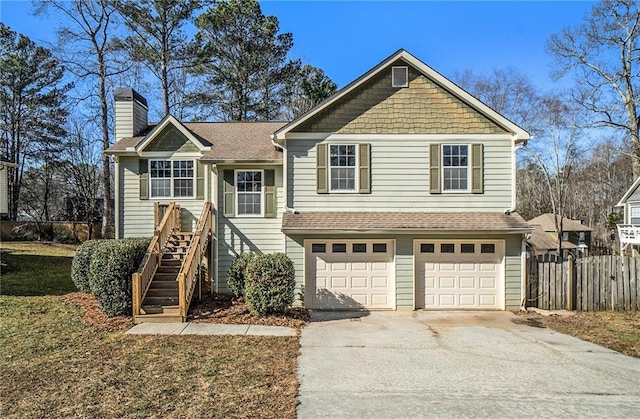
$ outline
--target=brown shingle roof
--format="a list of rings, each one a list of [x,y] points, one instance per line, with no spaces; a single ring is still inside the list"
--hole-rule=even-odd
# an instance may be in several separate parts
[[[412,231],[416,230],[459,231],[531,231],[532,227],[517,213],[510,214],[487,212],[305,212],[301,213],[287,213],[283,214],[282,231],[292,233],[298,230],[313,231],[334,230],[357,231],[380,230],[398,230]]]
[[[539,216],[527,222],[531,225],[537,225],[541,226],[542,230],[548,232],[556,232],[556,228],[554,220],[554,215],[550,213],[546,213]],[[563,217],[563,231],[594,231],[589,227],[581,224],[581,222]]]
[[[211,151],[205,152],[201,160],[215,162],[228,160],[243,161],[267,161],[274,160],[279,162],[282,158],[282,153],[275,148],[271,142],[271,136],[276,130],[285,125],[285,122],[200,122],[196,123],[183,123],[186,128],[205,145],[211,145]],[[121,152],[130,147],[136,148],[156,125],[149,125],[142,134],[134,137],[123,138],[109,148],[106,152]]]
[[[558,242],[551,237],[548,233],[544,231],[540,225],[535,225],[531,237],[527,241],[534,249],[536,254],[542,254],[546,253],[550,250],[557,249]],[[572,243],[567,241],[563,241],[562,246],[563,249],[575,249],[578,247]]]

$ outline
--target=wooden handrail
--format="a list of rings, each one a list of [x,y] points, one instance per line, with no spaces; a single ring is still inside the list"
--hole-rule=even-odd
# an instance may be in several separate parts
[[[153,277],[158,268],[161,264],[162,256],[162,250],[173,232],[180,229],[180,206],[174,202],[170,202],[166,208],[163,216],[159,223],[155,228],[153,237],[149,245],[145,256],[137,272],[132,275],[132,301],[133,315],[139,315],[144,298]],[[158,219],[158,211],[160,211],[160,206],[156,204],[154,208],[154,220]]]
[[[196,277],[200,263],[208,241],[212,234],[213,221],[210,201],[206,202],[204,206],[185,258],[182,264],[181,269],[178,275],[179,289],[180,313],[184,321],[186,319],[189,306],[196,283]]]

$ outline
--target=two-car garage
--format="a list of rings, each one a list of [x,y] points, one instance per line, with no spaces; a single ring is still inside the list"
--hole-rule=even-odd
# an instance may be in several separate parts
[[[414,276],[409,280],[413,282],[414,309],[448,309],[500,310],[505,308],[505,246],[502,240],[417,240],[412,240],[414,250],[402,260],[412,260]],[[396,309],[397,273],[397,257],[396,240],[383,239],[351,240],[305,240],[305,306],[312,309],[338,310],[343,309]]]

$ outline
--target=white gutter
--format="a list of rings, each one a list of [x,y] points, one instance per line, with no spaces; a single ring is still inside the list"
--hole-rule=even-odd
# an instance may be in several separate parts
[[[274,133],[271,137],[271,143],[277,148],[281,149],[283,152],[283,189],[284,193],[283,202],[283,212],[296,213],[296,209],[288,207],[288,152],[286,146],[286,140],[287,139],[283,140],[283,144],[280,144],[275,141],[275,136]]]

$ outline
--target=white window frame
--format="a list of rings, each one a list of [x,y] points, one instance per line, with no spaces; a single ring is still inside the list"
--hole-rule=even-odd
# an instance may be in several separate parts
[[[359,189],[359,145],[355,143],[350,143],[348,144],[328,144],[327,153],[327,164],[329,169],[328,180],[329,185],[328,185],[330,193],[358,193]],[[331,166],[331,147],[335,147],[344,146],[353,146],[355,150],[355,165],[353,166],[354,172],[354,189],[333,189],[332,174],[334,168],[351,168],[351,166]]]
[[[408,87],[409,80],[408,75],[408,66],[392,66],[392,87],[397,88]],[[404,84],[396,84],[395,81],[395,75],[397,71],[404,71],[405,75],[405,80],[406,80]]]
[[[629,224],[636,225],[640,225],[640,222],[636,223],[633,222],[633,219],[640,219],[640,205],[633,205],[629,207]]]
[[[149,173],[148,186],[149,198],[156,200],[192,199],[196,199],[197,177],[197,160],[190,158],[154,158],[148,160],[148,175]],[[152,178],[151,169],[152,162],[159,162],[157,161],[170,162],[171,166],[171,176],[168,178]],[[191,161],[193,164],[193,175],[191,178],[185,177],[181,177],[175,178],[173,171],[174,170],[173,166],[174,162],[182,162],[185,161]],[[153,179],[170,179],[170,196],[154,196],[152,184]],[[175,196],[175,186],[174,181],[175,179],[186,180],[191,179],[192,183],[192,190],[193,192],[191,196]]]
[[[441,189],[443,193],[467,193],[471,192],[471,185],[472,181],[471,176],[471,145],[464,143],[448,143],[446,144],[442,144],[440,152],[441,158],[440,164],[441,166]],[[467,181],[467,189],[445,189],[445,168],[462,168],[466,167]],[[467,166],[446,166],[444,164],[445,155],[444,154],[444,148],[448,146],[456,146],[461,147],[463,146],[467,148]]]
[[[265,176],[264,169],[234,169],[234,185],[235,215],[236,217],[253,218],[257,218],[264,217],[265,205]],[[238,197],[240,192],[238,188],[238,172],[261,172],[261,191],[259,192],[260,198],[260,214],[240,214],[239,209],[239,202]],[[259,193],[253,192],[241,192],[245,193],[257,194]]]

